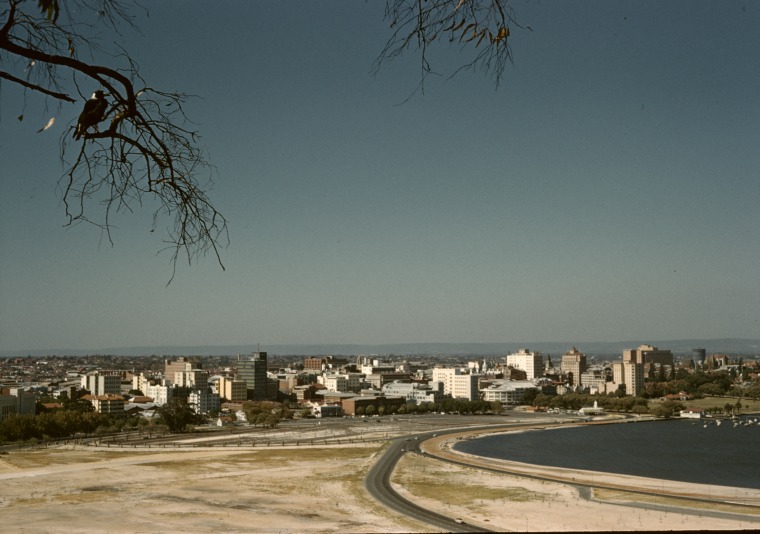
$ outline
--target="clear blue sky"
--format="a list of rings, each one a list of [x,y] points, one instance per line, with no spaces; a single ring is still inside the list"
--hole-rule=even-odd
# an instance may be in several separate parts
[[[169,255],[154,255],[162,246],[148,210],[118,218],[112,248],[91,225],[66,228],[57,182],[60,175],[59,137],[81,108],[65,105],[50,131],[35,133],[53,113],[29,98],[23,123],[14,119],[23,110],[18,90],[4,81],[0,100],[0,350],[169,345],[324,343],[472,342],[760,337],[760,2],[680,2],[515,2],[517,18],[534,30],[512,32],[514,59],[497,91],[490,79],[471,73],[429,79],[425,92],[400,105],[417,86],[419,58],[413,50],[372,77],[369,69],[388,36],[381,2],[210,2],[156,3],[138,35],[127,31],[121,38],[153,86],[200,95],[189,107],[219,174],[212,198],[230,222],[231,245],[223,251],[224,273],[210,256],[191,266],[181,265],[170,287]],[[435,49],[432,68],[446,75],[465,60],[454,48]]]

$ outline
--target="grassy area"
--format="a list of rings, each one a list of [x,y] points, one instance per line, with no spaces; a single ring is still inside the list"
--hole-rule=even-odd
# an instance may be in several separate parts
[[[470,469],[452,471],[452,467],[437,461],[415,455],[407,455],[400,462],[392,478],[392,482],[401,485],[415,496],[468,507],[477,505],[485,499],[518,502],[544,502],[550,497],[546,494],[528,490],[520,486],[504,487],[494,487],[481,483],[482,477],[476,476],[478,472]]]
[[[680,401],[687,407],[699,408],[703,409],[708,408],[718,407],[722,408],[727,404],[735,405],[737,401],[741,401],[741,407],[740,414],[760,413],[760,400],[734,397],[708,397],[710,396],[699,399],[695,399],[686,401]],[[649,401],[650,407],[663,402],[658,399],[653,399]]]
[[[618,490],[594,488],[594,498],[601,501],[618,502],[633,502],[648,503],[693,509],[699,509],[728,512],[740,514],[760,515],[760,508],[748,506],[736,505],[726,503],[703,501],[656,495],[643,494]]]

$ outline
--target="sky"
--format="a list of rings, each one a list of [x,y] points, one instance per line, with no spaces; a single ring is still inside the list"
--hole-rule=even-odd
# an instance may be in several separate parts
[[[58,184],[60,136],[76,119],[82,104],[46,109],[41,101],[3,81],[0,93],[0,350],[97,349],[134,346],[296,344],[552,341],[596,341],[760,337],[760,3],[725,1],[514,1],[517,19],[533,31],[514,29],[510,38],[514,58],[497,89],[492,79],[470,71],[448,76],[469,57],[446,45],[432,50],[433,75],[419,94],[419,55],[414,48],[373,74],[372,65],[389,35],[382,2],[288,2],[156,3],[137,19],[140,31],[101,36],[127,48],[152,86],[198,95],[187,106],[217,173],[211,201],[229,219],[231,243],[222,251],[223,271],[211,255],[178,267],[172,283],[170,263],[148,209],[117,217],[112,247],[97,228],[84,224],[67,227]],[[54,114],[56,126],[36,133]]]

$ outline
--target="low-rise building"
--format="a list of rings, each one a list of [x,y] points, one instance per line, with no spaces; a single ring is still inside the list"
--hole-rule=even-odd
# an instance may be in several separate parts
[[[383,386],[382,391],[383,395],[391,397],[404,397],[407,403],[419,404],[425,402],[439,403],[443,398],[443,384],[440,382],[427,383],[413,382],[404,382],[397,380]]]
[[[499,402],[504,405],[517,405],[523,402],[526,391],[532,389],[539,389],[532,381],[494,380],[491,385],[481,390],[483,400],[490,402]]]

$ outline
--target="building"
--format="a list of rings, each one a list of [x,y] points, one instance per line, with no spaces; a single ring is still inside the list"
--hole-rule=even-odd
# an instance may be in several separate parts
[[[165,364],[164,377],[169,383],[165,385],[174,385],[174,380],[177,372],[189,371],[193,369],[201,369],[202,365],[199,363],[194,364],[187,357],[183,357],[176,360],[165,360]]]
[[[89,373],[81,378],[81,388],[89,391],[91,395],[117,395],[121,393],[121,378],[119,374],[94,372]]]
[[[348,364],[348,360],[344,358],[338,358],[331,356],[327,356],[325,357],[313,357],[304,359],[303,364],[304,370],[309,371],[314,371],[335,370]]]
[[[362,375],[358,373],[325,373],[321,378],[321,382],[327,390],[345,392],[359,392],[362,387]]]
[[[107,415],[116,416],[124,416],[124,399],[119,395],[84,395],[83,399],[90,401],[96,412]]]
[[[526,380],[534,380],[535,378],[542,377],[544,372],[544,366],[543,357],[540,352],[535,351],[533,352],[527,349],[519,349],[518,352],[506,356],[506,365],[526,372]]]
[[[382,393],[387,397],[403,397],[407,403],[419,404],[425,402],[439,403],[443,398],[443,384],[440,382],[433,382],[429,384],[414,382],[402,382],[397,380],[387,384],[382,387]]]
[[[262,400],[276,400],[276,390],[273,398],[268,389],[267,362],[267,352],[255,352],[249,357],[243,357],[238,354],[237,374],[237,378],[246,382],[247,392],[247,400],[261,401]]]
[[[6,417],[17,414],[17,397],[10,395],[0,395],[0,422]]]
[[[584,389],[588,388],[590,394],[605,392],[607,377],[607,370],[600,366],[586,368],[588,369],[580,375],[580,382]]]
[[[33,392],[24,390],[23,388],[9,388],[8,392],[11,396],[15,396],[16,400],[16,413],[20,415],[34,415],[36,412],[36,403],[37,397]]]
[[[386,384],[390,383],[397,380],[402,380],[409,379],[409,374],[404,372],[392,372],[376,373],[365,375],[364,380],[366,384],[374,389],[379,390]]]
[[[586,386],[582,382],[582,375],[586,372],[587,366],[587,360],[586,355],[582,353],[574,347],[572,349],[563,355],[560,364],[561,368],[561,372],[565,374],[568,378],[568,383],[573,386]]]
[[[162,406],[173,398],[174,387],[158,384],[148,383],[145,387],[140,389],[145,396],[152,398],[154,403],[158,406]]]
[[[625,384],[626,394],[636,396],[644,389],[644,364],[627,361],[613,363],[613,383],[617,389],[621,384]]]
[[[225,377],[221,377],[219,381],[219,396],[231,402],[238,402],[247,400],[247,385],[245,381]]]
[[[674,362],[672,352],[668,350],[662,350],[650,345],[641,345],[636,349],[627,349],[623,351],[623,361],[644,364],[648,367],[650,364],[665,365],[672,367]]]
[[[531,389],[538,389],[536,385],[530,381],[498,380],[494,380],[489,386],[480,390],[484,401],[491,402],[499,402],[504,405],[517,405],[523,403],[525,392]]]
[[[456,368],[434,368],[432,375],[432,382],[439,382],[443,383],[443,395],[449,395],[453,398],[463,398],[469,400],[476,400],[479,398],[478,389],[478,380],[480,375],[463,373],[462,369]]]
[[[190,392],[187,400],[188,406],[190,406],[196,414],[208,414],[214,412],[218,412],[220,409],[220,398],[218,394],[210,392],[209,388],[207,387],[202,389],[197,389]]]
[[[172,384],[179,387],[183,387],[203,389],[208,386],[209,372],[202,369],[194,368],[189,370],[177,371],[175,372],[173,377],[168,377],[172,382]]]
[[[692,351],[692,361],[696,367],[704,367],[706,358],[706,350],[703,348],[693,348]]]

